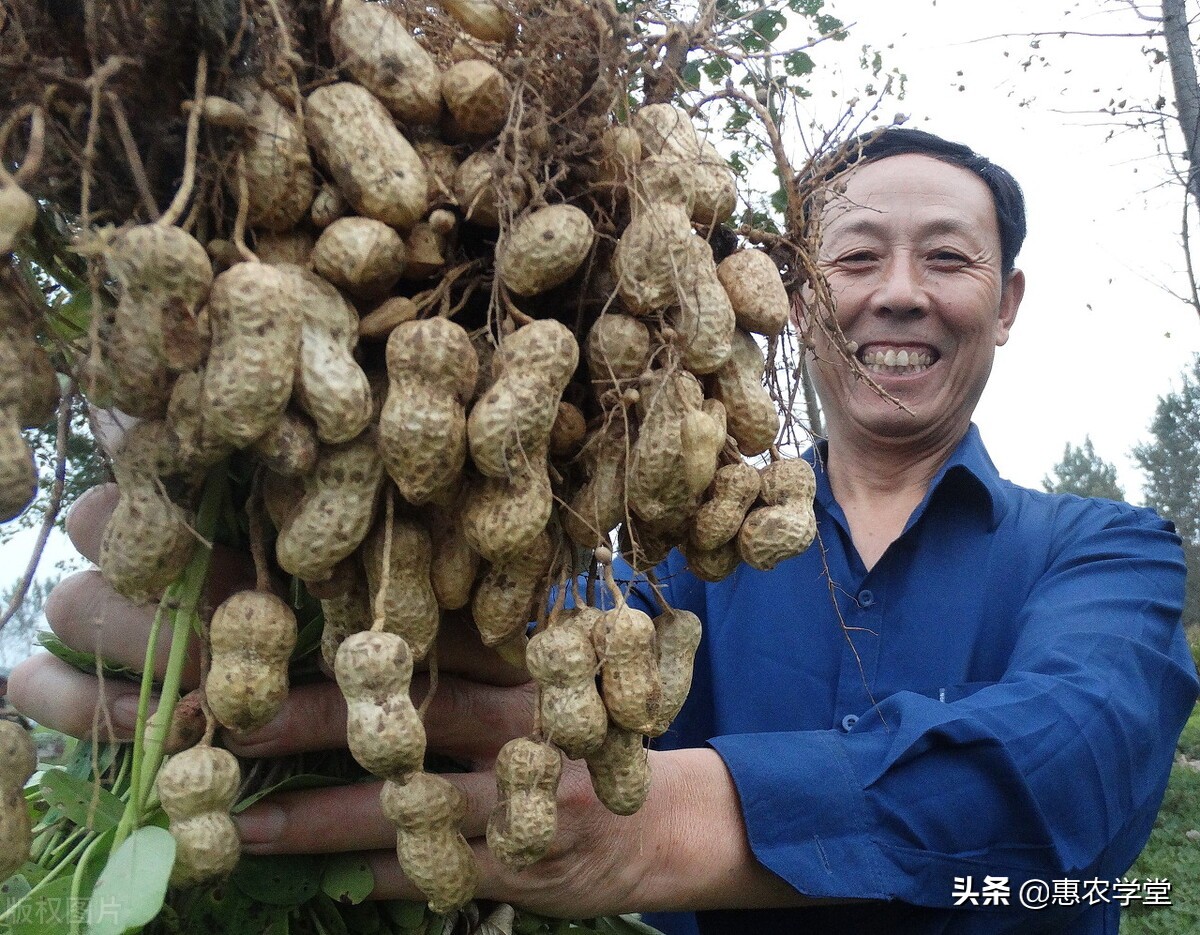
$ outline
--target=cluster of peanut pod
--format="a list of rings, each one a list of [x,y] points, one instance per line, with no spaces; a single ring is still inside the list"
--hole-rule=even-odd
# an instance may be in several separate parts
[[[737,204],[734,173],[681,108],[656,102],[616,121],[607,110],[576,128],[569,156],[553,146],[554,113],[544,140],[531,130],[517,160],[505,130],[535,103],[517,77],[523,24],[489,0],[445,0],[445,21],[462,34],[449,50],[428,51],[402,18],[404,4],[330,3],[325,27],[339,74],[297,97],[246,79],[190,103],[227,149],[230,198],[238,201],[238,227],[204,241],[168,218],[102,232],[100,250],[117,299],[102,328],[101,365],[84,380],[110,408],[131,417],[112,462],[121,497],[101,543],[100,570],[119,592],[136,601],[156,600],[181,573],[197,547],[192,515],[203,478],[237,451],[257,460],[260,493],[274,565],[318,597],[324,614],[323,654],[349,704],[348,742],[355,759],[384,782],[382,808],[398,829],[398,859],[438,912],[470,900],[478,874],[459,826],[466,804],[451,782],[423,770],[426,736],[408,692],[413,666],[428,659],[444,614],[467,613],[485,645],[527,669],[540,688],[536,734],[505,745],[496,765],[501,800],[486,835],[493,853],[516,868],[542,858],[555,836],[555,792],[563,756],[586,760],[598,799],[621,816],[637,811],[650,787],[644,738],[662,735],[686,699],[701,625],[694,615],[667,607],[655,618],[629,606],[609,573],[610,610],[555,604],[597,555],[616,547],[635,571],[647,571],[678,546],[698,577],[717,582],[743,562],[763,570],[806,549],[814,536],[812,469],[776,455],[780,415],[764,383],[764,342],[785,330],[790,303],[771,257],[750,247],[715,255],[712,235]],[[291,606],[264,587],[232,595],[211,617],[205,690],[212,713],[224,727],[247,732],[269,722],[285,699],[298,626]],[[179,843],[175,881],[188,884],[230,872],[239,855],[228,811],[239,782],[236,759],[204,745],[170,759],[159,776],[159,793]],[[0,372],[0,432],[45,417],[17,410],[6,369]],[[0,308],[13,351],[23,326]],[[770,452],[771,463],[759,469],[745,460]]]

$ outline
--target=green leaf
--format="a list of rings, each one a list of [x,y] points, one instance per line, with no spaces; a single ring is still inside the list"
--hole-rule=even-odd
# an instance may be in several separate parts
[[[699,88],[701,77],[701,68],[699,62],[695,61],[691,61],[686,63],[680,71],[679,76],[682,81],[687,87],[692,89]]]
[[[336,905],[328,898],[320,893],[309,907],[315,917],[319,922],[326,935],[352,935],[349,930]]]
[[[27,895],[32,886],[23,874],[17,874],[0,883],[0,914],[13,903]]]
[[[189,935],[211,935],[215,933],[271,933],[275,935],[287,935],[289,908],[265,905],[252,899],[235,886],[222,882],[200,893],[180,914],[186,924],[184,931]]]
[[[815,66],[814,61],[804,51],[794,51],[784,57],[784,67],[787,74],[796,77],[806,75],[812,72]]]
[[[231,877],[232,883],[253,900],[272,906],[298,906],[319,893],[323,866],[322,858],[305,855],[276,855],[267,857],[243,857]]]
[[[0,935],[59,935],[68,930],[73,913],[77,918],[82,909],[80,903],[71,901],[71,876],[66,874],[34,893],[32,898],[19,904],[3,904],[3,911],[8,915],[0,925]]]
[[[732,72],[732,64],[728,59],[722,58],[712,58],[705,61],[701,66],[704,72],[710,80],[715,84],[720,82]]]
[[[415,931],[424,924],[427,912],[427,908],[424,903],[410,900],[393,900],[382,904],[382,909],[392,925],[404,931]]]
[[[301,774],[288,777],[275,784],[259,790],[240,801],[231,811],[235,814],[240,813],[262,799],[277,792],[318,788],[343,785],[347,784],[345,779],[333,776],[314,774]]]
[[[365,859],[359,857],[341,856],[328,860],[321,882],[321,889],[329,898],[339,903],[357,904],[366,899],[374,888],[374,876]]]
[[[786,25],[786,18],[780,11],[767,9],[757,12],[751,18],[751,23],[754,30],[767,44],[775,40]]]
[[[157,916],[162,907],[175,857],[175,841],[169,833],[160,828],[144,827],[132,833],[110,857],[92,892],[88,908],[88,935],[118,935],[144,926]]]
[[[771,195],[770,202],[772,207],[782,215],[787,210],[788,204],[786,192],[781,187]]]
[[[40,785],[43,798],[51,807],[59,810],[77,825],[99,832],[104,832],[115,828],[121,819],[125,806],[117,796],[87,780],[72,776],[62,769],[52,769],[42,775]]]
[[[38,637],[40,644],[58,658],[91,675],[96,675],[96,656],[92,654],[69,647],[51,633],[41,632]],[[102,673],[107,676],[121,676],[136,677],[137,673],[129,667],[116,665],[101,661]]]

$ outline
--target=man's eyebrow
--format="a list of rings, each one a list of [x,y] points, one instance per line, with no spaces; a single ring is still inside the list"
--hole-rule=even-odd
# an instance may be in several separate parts
[[[871,214],[863,215],[844,221],[835,219],[827,224],[823,233],[827,235],[878,235],[885,232],[889,226],[879,211]],[[977,226],[961,218],[950,216],[933,218],[921,224],[919,231],[922,236],[945,234],[959,234],[976,237],[980,232]]]

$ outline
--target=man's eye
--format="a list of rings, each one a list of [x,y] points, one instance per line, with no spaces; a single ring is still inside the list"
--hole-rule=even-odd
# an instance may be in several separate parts
[[[965,256],[957,251],[948,250],[936,251],[932,256],[932,261],[941,266],[964,266],[969,264],[970,260]]]
[[[837,262],[844,265],[848,264],[852,265],[857,264],[859,265],[872,262],[876,259],[875,255],[868,251],[857,251],[842,256],[838,258]]]

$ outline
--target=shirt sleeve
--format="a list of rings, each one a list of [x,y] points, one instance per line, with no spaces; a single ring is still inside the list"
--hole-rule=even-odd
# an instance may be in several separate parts
[[[902,691],[885,699],[847,731],[811,731],[728,735],[710,739],[735,779],[753,852],[762,863],[804,894],[816,897],[887,899],[932,907],[953,907],[955,877],[1007,876],[1015,899],[1019,883],[1031,879],[1113,880],[1125,872],[1147,840],[1165,788],[1176,740],[1198,694],[1195,670],[1180,624],[1185,570],[1174,529],[1148,511],[1128,509],[1113,514],[1100,528],[1063,530],[1049,566],[1019,611],[1018,641],[1002,680],[953,692],[950,702]]]

